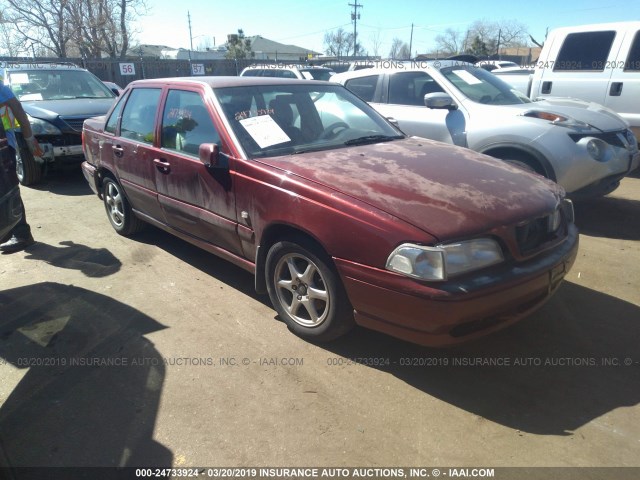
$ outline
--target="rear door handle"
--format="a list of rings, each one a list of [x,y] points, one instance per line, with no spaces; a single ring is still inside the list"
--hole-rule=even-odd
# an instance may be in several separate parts
[[[167,161],[163,159],[157,159],[157,158],[153,160],[153,162],[158,170],[162,173],[169,173],[170,171],[170,163]]]
[[[118,157],[122,157],[124,153],[124,149],[119,145],[113,145],[112,148],[114,155]]]
[[[610,87],[610,91],[609,92],[610,96],[620,96],[622,92],[623,86],[623,82],[612,82]]]

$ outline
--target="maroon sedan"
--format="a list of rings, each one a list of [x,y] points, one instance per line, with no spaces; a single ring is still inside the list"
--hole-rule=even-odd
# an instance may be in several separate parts
[[[357,324],[425,345],[446,345],[479,336],[511,324],[541,306],[556,289],[576,258],[578,239],[571,206],[560,187],[544,179],[472,151],[418,138],[409,138],[343,86],[321,82],[278,79],[213,77],[146,80],[130,83],[107,116],[88,120],[84,124],[85,175],[92,189],[103,199],[109,220],[118,233],[131,236],[148,222],[254,273],[257,292],[267,292],[277,312],[295,334],[322,342],[338,337]]]

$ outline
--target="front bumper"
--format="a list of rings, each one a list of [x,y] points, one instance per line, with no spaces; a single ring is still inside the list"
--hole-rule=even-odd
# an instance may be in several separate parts
[[[526,262],[512,266],[504,265],[485,273],[441,284],[428,284],[386,271],[369,267],[335,258],[336,265],[344,282],[358,324],[411,342],[429,346],[445,346],[463,342],[503,328],[525,317],[544,304],[556,290],[575,261],[579,244],[577,227],[570,225],[568,237],[554,249]]]
[[[83,148],[81,144],[77,145],[55,146],[50,143],[42,142],[38,141],[45,154],[40,158],[43,163],[61,163],[66,164],[81,163],[84,159]]]

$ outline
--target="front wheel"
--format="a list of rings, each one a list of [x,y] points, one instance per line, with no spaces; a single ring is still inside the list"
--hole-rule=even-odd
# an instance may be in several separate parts
[[[43,165],[37,162],[28,147],[26,143],[21,135],[16,135],[17,146],[16,155],[16,173],[20,184],[26,186],[36,184],[42,180],[44,172]]]
[[[301,337],[314,341],[330,341],[348,332],[354,325],[353,312],[341,281],[327,256],[301,237],[294,242],[282,241],[274,244],[268,252],[265,269],[267,288],[271,301],[279,315],[293,332]]]
[[[144,227],[144,222],[135,216],[128,201],[119,183],[110,177],[106,177],[103,182],[103,198],[106,211],[110,222],[115,231],[124,236],[128,236],[138,232]]]

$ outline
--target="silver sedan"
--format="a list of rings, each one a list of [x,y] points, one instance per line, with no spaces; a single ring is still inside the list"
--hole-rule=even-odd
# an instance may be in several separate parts
[[[453,61],[391,62],[383,67],[337,74],[330,80],[343,84],[397,124],[407,134],[459,145],[505,160],[556,181],[571,195],[578,198],[605,195],[617,188],[620,180],[640,164],[637,140],[624,120],[614,112],[598,104],[563,98],[549,99],[534,102],[492,74],[471,64]]]

